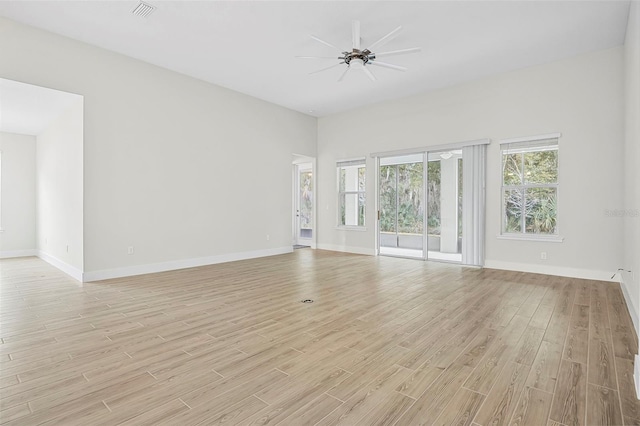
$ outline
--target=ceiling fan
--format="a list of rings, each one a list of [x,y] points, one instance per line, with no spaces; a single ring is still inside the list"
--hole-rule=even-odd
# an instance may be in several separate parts
[[[373,51],[391,40],[401,31],[402,27],[400,26],[378,40],[365,49],[361,49],[360,25],[360,21],[354,20],[352,23],[352,50],[342,51],[339,57],[313,56],[296,56],[296,58],[303,59],[338,59],[340,62],[310,73],[315,74],[336,67],[346,64],[346,68],[338,80],[341,82],[351,69],[361,70],[367,75],[370,80],[375,81],[376,77],[368,67],[372,65],[405,72],[407,68],[385,62],[380,62],[377,58],[418,52],[422,49],[420,47],[375,53]],[[332,44],[311,34],[312,39],[322,44],[335,49],[341,50]]]

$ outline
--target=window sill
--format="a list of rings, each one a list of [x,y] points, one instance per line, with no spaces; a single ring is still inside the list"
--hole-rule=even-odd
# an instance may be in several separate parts
[[[552,236],[530,235],[506,234],[500,234],[496,237],[499,239],[508,240],[544,242],[562,243],[564,241],[564,237],[557,235]]]
[[[357,231],[362,232],[367,231],[367,228],[366,227],[358,226],[338,226],[334,229],[342,231]]]

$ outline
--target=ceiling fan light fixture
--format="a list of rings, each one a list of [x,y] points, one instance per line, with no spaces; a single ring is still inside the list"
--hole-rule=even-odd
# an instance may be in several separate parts
[[[351,68],[356,69],[362,69],[364,66],[364,62],[362,59],[358,58],[354,58],[350,61],[349,65]]]

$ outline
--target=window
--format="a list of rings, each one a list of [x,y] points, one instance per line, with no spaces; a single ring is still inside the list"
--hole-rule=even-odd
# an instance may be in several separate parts
[[[338,201],[339,211],[338,226],[346,226],[365,227],[365,159],[359,159],[350,161],[342,161],[337,163],[339,200]]]
[[[502,235],[557,236],[558,152],[558,136],[551,135],[543,137],[506,141],[501,144],[502,160]]]

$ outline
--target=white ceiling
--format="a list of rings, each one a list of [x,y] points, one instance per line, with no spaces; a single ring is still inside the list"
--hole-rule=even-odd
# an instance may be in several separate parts
[[[48,127],[50,123],[61,115],[71,105],[73,101],[80,98],[80,96],[56,90],[0,78],[0,131],[5,132],[37,136]]]
[[[169,1],[147,0],[158,8],[148,19],[130,14],[138,0],[112,1],[0,1],[0,15],[133,57],[315,116],[322,116],[385,100],[398,98],[479,78],[488,75],[548,62],[585,52],[621,45],[624,41],[629,1],[367,1]],[[343,82],[336,82],[342,71],[339,67],[311,76],[309,72],[331,64],[331,60],[312,60],[294,59],[296,55],[333,55],[337,52],[308,38],[311,33],[347,50],[351,42],[351,22],[354,18],[361,21],[363,48],[399,25],[403,25],[403,32],[382,49],[391,50],[418,46],[423,48],[421,53],[388,58],[388,62],[408,67],[407,73],[372,66],[378,80],[371,83],[362,72],[351,72]]]

